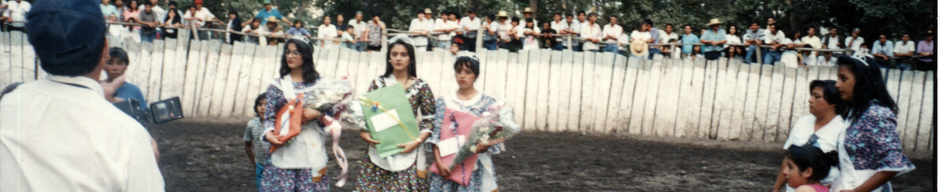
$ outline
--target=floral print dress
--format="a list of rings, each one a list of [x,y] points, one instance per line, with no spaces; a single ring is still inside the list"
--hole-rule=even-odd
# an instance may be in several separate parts
[[[837,145],[839,156],[840,177],[833,182],[833,190],[837,191],[855,188],[863,183],[876,173],[882,171],[898,171],[897,177],[916,168],[903,153],[900,140],[896,130],[896,117],[893,111],[886,107],[877,104],[877,102],[872,102],[870,107],[857,119],[848,119],[845,124],[848,128],[840,135]],[[872,191],[892,191],[890,182]]]
[[[478,154],[478,158],[470,179],[467,185],[463,185],[443,177],[434,173],[430,173],[430,191],[435,192],[468,192],[493,191],[497,189],[496,180],[496,174],[493,168],[492,160],[490,156],[501,153],[504,149],[504,145],[501,143],[489,147],[487,152]],[[496,99],[479,91],[477,94],[470,99],[465,101],[458,99],[457,94],[449,95],[436,100],[436,109],[434,121],[434,130],[432,136],[428,138],[427,143],[435,145],[440,141],[442,126],[445,120],[445,110],[448,108],[480,117],[486,112],[488,107],[498,103]],[[511,110],[502,110],[510,113],[500,113],[501,119],[511,121],[513,117]],[[513,129],[518,133],[519,126],[511,126],[506,129]],[[427,150],[433,152],[433,145],[428,145]]]
[[[364,158],[361,162],[360,170],[355,191],[427,191],[426,167],[424,151],[422,150],[423,146],[420,146],[410,153],[404,153],[393,155],[387,158],[379,158],[377,151],[374,147],[370,146],[368,150],[368,158]],[[427,83],[420,79],[416,79],[412,85],[405,88],[406,95],[416,117],[418,121],[420,133],[431,132],[433,125],[432,117],[433,118],[435,110],[435,105],[434,96]],[[390,75],[388,77],[380,77],[374,80],[370,85],[368,91],[370,91],[399,83],[394,76]],[[364,126],[363,130],[368,130]]]

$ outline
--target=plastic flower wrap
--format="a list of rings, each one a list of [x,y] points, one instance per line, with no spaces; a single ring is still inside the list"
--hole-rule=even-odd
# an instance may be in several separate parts
[[[454,159],[453,162],[462,162],[477,152],[477,143],[488,143],[492,140],[504,140],[510,138],[519,131],[519,126],[513,120],[513,111],[512,106],[504,102],[496,102],[498,103],[491,104],[482,115],[480,119],[473,123],[473,127],[467,140],[466,144],[461,146]],[[461,163],[453,163],[448,169],[453,169]]]
[[[345,153],[339,146],[339,141],[343,126],[348,127],[354,127],[358,129],[365,126],[364,119],[361,114],[354,111],[356,107],[350,108],[349,104],[353,104],[354,89],[349,81],[347,76],[343,75],[340,79],[322,79],[313,87],[311,91],[304,93],[303,107],[306,109],[311,109],[319,111],[325,118],[325,131],[331,134],[333,141],[332,149],[334,153],[334,157],[342,170],[338,178],[336,186],[341,187],[345,184],[348,176],[348,165]]]

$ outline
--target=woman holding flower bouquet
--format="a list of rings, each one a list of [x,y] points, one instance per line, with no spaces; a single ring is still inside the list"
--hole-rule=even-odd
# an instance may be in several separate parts
[[[325,168],[327,164],[328,157],[324,143],[328,134],[323,130],[321,122],[326,122],[320,112],[316,110],[299,108],[293,109],[293,105],[287,105],[296,99],[297,93],[305,92],[319,82],[320,77],[314,66],[312,58],[313,49],[305,37],[295,37],[288,40],[285,45],[279,72],[282,77],[277,79],[266,89],[266,101],[263,119],[263,140],[267,141],[277,148],[264,162],[263,176],[261,183],[261,191],[329,191],[329,183]],[[281,131],[275,131],[275,124],[279,122],[282,109],[289,107],[294,110],[302,110],[301,131],[291,139],[278,134]]]
[[[385,73],[373,81],[370,85],[368,92],[389,86],[400,84],[404,86],[407,99],[411,106],[418,123],[419,134],[415,140],[404,144],[396,145],[403,148],[403,152],[381,159],[374,145],[380,142],[373,140],[367,128],[363,127],[360,133],[360,137],[369,144],[368,157],[362,160],[359,175],[355,191],[427,191],[426,168],[424,151],[416,149],[421,149],[421,143],[431,135],[432,119],[435,110],[434,97],[428,85],[416,76],[415,55],[413,41],[406,36],[400,35],[391,39],[387,56],[387,63]]]
[[[479,62],[475,56],[459,56],[454,66],[456,80],[460,89],[452,95],[448,95],[437,99],[433,133],[427,142],[433,144],[427,148],[433,150],[436,169],[438,173],[432,173],[430,180],[430,191],[457,191],[462,192],[497,191],[496,176],[490,156],[499,153],[504,150],[502,143],[506,137],[486,137],[491,139],[474,140],[475,136],[464,136],[471,139],[464,141],[459,141],[457,146],[444,145],[441,136],[443,131],[454,131],[456,136],[456,119],[446,117],[448,109],[461,112],[482,118],[473,123],[474,128],[471,135],[480,130],[481,121],[486,121],[490,117],[494,117],[495,125],[502,126],[504,134],[510,135],[519,131],[520,127],[512,121],[513,116],[511,108],[503,102],[498,102],[494,98],[475,89],[473,85],[480,73]],[[466,184],[461,184],[450,179],[452,174],[457,174],[455,169],[461,169],[466,167],[456,167],[442,161],[442,148],[458,148],[465,149],[469,153],[476,153],[477,157]],[[460,158],[460,150],[458,150],[453,163],[460,163],[464,158]],[[445,121],[453,121],[453,128],[444,129]],[[492,131],[481,131],[490,136]],[[463,145],[471,146],[468,149]],[[475,158],[469,158],[469,162]]]

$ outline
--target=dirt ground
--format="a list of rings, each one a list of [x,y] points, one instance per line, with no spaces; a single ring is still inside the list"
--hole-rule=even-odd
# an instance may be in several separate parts
[[[782,158],[781,144],[743,141],[724,142],[704,139],[588,134],[569,132],[556,133],[533,131],[523,131],[514,138],[506,142],[508,151],[494,157],[500,191],[770,191]],[[159,144],[161,153],[160,168],[166,183],[166,191],[255,191],[254,168],[245,154],[243,136],[247,120],[194,120],[188,119],[150,127],[150,132]],[[918,169],[891,180],[896,191],[936,191],[937,168],[933,157],[912,159]],[[332,191],[352,191],[359,168],[357,162],[364,157],[366,146],[351,129],[343,132],[341,144],[350,159],[350,181],[343,188],[331,187]],[[340,171],[330,153],[329,175],[336,175]]]

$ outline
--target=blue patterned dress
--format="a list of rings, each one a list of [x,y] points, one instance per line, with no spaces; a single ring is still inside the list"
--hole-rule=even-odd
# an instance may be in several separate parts
[[[877,104],[877,102],[872,102],[870,107],[856,120],[847,119],[845,125],[849,127],[840,135],[837,146],[839,153],[839,164],[841,175],[833,184],[834,191],[854,188],[862,184],[874,174],[881,171],[897,171],[899,176],[916,168],[903,153],[900,140],[897,131],[896,117],[893,111],[886,107]],[[890,182],[872,191],[891,191]]]
[[[439,175],[435,173],[430,173],[430,191],[435,192],[468,192],[491,191],[496,190],[496,176],[490,156],[501,153],[505,147],[502,143],[489,147],[487,152],[479,153],[477,162],[471,174],[471,177],[467,185],[462,185]],[[445,119],[445,110],[448,108],[477,116],[482,116],[489,106],[498,103],[497,100],[479,91],[474,97],[467,101],[459,100],[456,94],[445,96],[436,100],[436,111],[434,121],[434,126],[432,136],[428,138],[426,142],[434,145],[428,145],[427,150],[433,152],[433,146],[440,142],[441,128]],[[510,113],[506,114],[501,113],[501,118],[510,121],[514,117],[509,109]],[[514,129],[517,133],[519,126],[507,127],[509,129]]]

